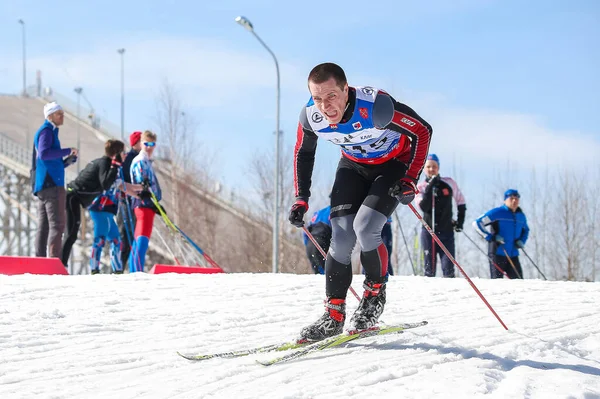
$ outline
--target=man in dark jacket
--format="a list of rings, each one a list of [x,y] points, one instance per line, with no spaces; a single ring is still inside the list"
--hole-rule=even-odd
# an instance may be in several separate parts
[[[91,205],[94,199],[100,194],[111,187],[117,178],[122,164],[122,158],[124,154],[124,143],[118,140],[108,140],[105,144],[105,155],[90,162],[80,173],[74,181],[70,182],[67,186],[66,204],[67,222],[67,231],[62,250],[62,262],[66,266],[68,262],[73,244],[76,240],[81,221],[81,208],[86,208]],[[141,191],[141,186],[135,187],[128,186],[128,191],[132,193],[135,191]]]
[[[423,219],[435,232],[442,243],[453,257],[455,256],[455,245],[454,232],[462,232],[466,210],[466,201],[456,182],[452,178],[439,175],[439,159],[436,154],[429,154],[424,168],[426,180],[418,184],[419,194],[415,200],[423,212]],[[436,274],[438,254],[442,265],[443,276],[447,278],[455,277],[454,265],[438,244],[433,241],[432,237],[424,227],[421,232],[421,243],[424,254],[424,275],[433,278]],[[457,219],[453,220],[453,198],[457,206]]]
[[[119,225],[122,245],[121,258],[123,268],[126,268],[127,263],[131,248],[130,239],[133,239],[133,231],[128,232],[128,227],[134,227],[136,223],[135,213],[132,211],[131,202],[127,196],[124,200],[129,208],[122,211],[117,215],[117,222]],[[131,183],[130,167],[133,160],[139,153],[142,145],[141,142],[142,131],[134,131],[129,137],[131,149],[127,154],[123,162],[122,170],[123,174],[123,178],[126,183]],[[126,218],[131,218],[131,224],[126,224],[123,218],[124,214]]]
[[[46,257],[49,251],[49,257],[60,258],[63,232],[65,225],[65,208],[64,169],[76,161],[77,155],[77,148],[62,148],[58,136],[59,128],[64,122],[64,112],[61,106],[54,102],[44,105],[44,113],[45,121],[35,134],[32,157],[31,180],[33,194],[39,198],[38,211],[38,229],[36,235],[36,257]]]

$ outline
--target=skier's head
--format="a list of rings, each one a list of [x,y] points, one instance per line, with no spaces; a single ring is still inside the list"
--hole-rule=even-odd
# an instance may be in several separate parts
[[[117,154],[121,154],[124,155],[125,146],[123,142],[119,140],[117,140],[109,139],[105,144],[105,155],[111,158],[114,158]]]
[[[439,172],[439,159],[437,155],[432,153],[427,156],[426,162],[424,167],[425,173],[427,177],[431,177],[437,175]]]
[[[311,71],[308,77],[308,87],[314,102],[316,106],[325,117],[330,124],[335,124],[341,121],[345,110],[348,99],[348,86],[345,74],[341,67],[333,63],[323,63],[314,67]]]
[[[519,206],[520,200],[520,196],[519,192],[515,189],[508,189],[504,194],[504,202],[506,206],[514,212]]]
[[[150,157],[151,157],[155,148],[157,139],[157,135],[151,131],[147,130],[141,135],[142,151],[146,152]]]

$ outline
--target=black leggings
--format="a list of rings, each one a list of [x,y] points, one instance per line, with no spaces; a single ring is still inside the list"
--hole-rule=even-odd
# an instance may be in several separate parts
[[[399,203],[397,199],[389,195],[389,190],[395,182],[405,176],[406,165],[394,159],[379,165],[364,165],[342,158],[339,163],[331,196],[331,210],[332,240],[326,263],[326,295],[331,298],[345,298],[352,279],[351,258],[352,251],[357,240],[361,248],[361,262],[365,272],[365,279],[370,282],[383,283],[387,274],[388,262],[387,249],[382,240],[381,233],[385,224]]]
[[[68,192],[66,198],[66,210],[67,222],[66,226],[67,230],[63,244],[62,253],[62,262],[66,267],[71,253],[72,247],[77,239],[77,235],[81,224],[81,209],[83,206],[78,196],[73,192]]]

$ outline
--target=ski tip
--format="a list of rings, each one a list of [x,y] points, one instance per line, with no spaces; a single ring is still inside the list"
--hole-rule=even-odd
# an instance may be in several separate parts
[[[265,366],[265,367],[270,366],[274,364],[273,362],[265,361],[256,360],[256,363],[260,365]]]

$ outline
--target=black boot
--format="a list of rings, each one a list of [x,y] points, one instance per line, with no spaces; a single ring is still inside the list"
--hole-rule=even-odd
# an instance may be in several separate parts
[[[351,325],[350,330],[362,330],[370,328],[376,325],[380,316],[383,312],[386,299],[386,287],[385,283],[376,283],[365,281],[364,285],[365,291],[357,309],[353,315],[350,322]]]
[[[332,336],[337,335],[342,333],[345,319],[345,299],[330,299],[327,300],[325,305],[326,309],[325,313],[314,323],[302,329],[301,334],[301,339],[309,341],[319,341]]]

